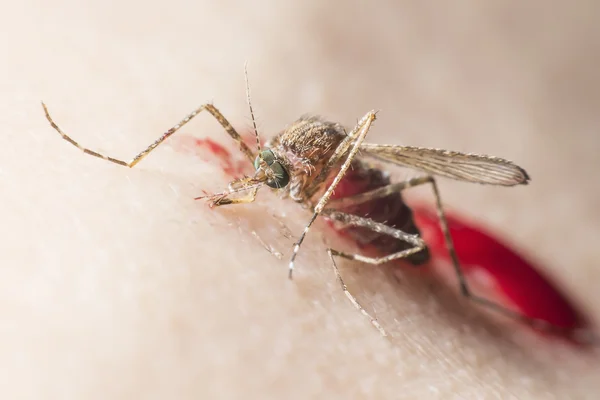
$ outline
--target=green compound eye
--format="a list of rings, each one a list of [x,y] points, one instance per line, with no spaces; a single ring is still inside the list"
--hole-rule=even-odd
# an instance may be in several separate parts
[[[287,172],[283,166],[279,162],[275,162],[270,166],[274,174],[274,179],[267,181],[267,185],[272,188],[282,188],[286,186],[289,182],[289,176]]]
[[[255,169],[259,170],[261,156],[268,166],[271,166],[275,161],[275,156],[273,152],[269,149],[262,151],[259,156],[257,156],[254,162]]]
[[[260,156],[257,156],[254,162],[255,169],[259,170],[260,166],[261,157],[265,162],[271,169],[275,175],[273,179],[266,182],[267,186],[275,189],[285,187],[289,182],[289,176],[287,172],[281,163],[277,162],[274,153],[269,149],[268,149],[261,152]]]

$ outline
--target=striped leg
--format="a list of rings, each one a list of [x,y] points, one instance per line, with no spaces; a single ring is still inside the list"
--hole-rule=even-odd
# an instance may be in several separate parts
[[[370,257],[358,254],[351,254],[332,249],[328,249],[333,255],[374,265],[380,265],[395,260],[407,257],[423,250],[427,247],[426,243],[417,235],[408,234],[400,230],[378,222],[368,218],[329,209],[323,210],[322,214],[335,221],[340,222],[347,226],[363,227],[394,238],[412,245],[413,247],[391,254],[380,257]]]
[[[347,155],[338,173],[317,204],[314,209],[312,217],[305,228],[298,241],[295,245],[293,251],[289,264],[289,278],[292,278],[295,260],[306,235],[315,221],[326,205],[334,191],[346,172],[350,167],[352,162],[357,154],[361,145],[370,129],[371,125],[376,120],[376,115],[375,111],[370,111],[360,120],[352,132],[359,132],[351,143],[344,140],[340,145],[344,150],[336,149],[336,153]]]
[[[387,336],[387,333],[379,323],[376,318],[372,317],[362,306],[355,297],[351,294],[346,285],[341,275],[338,267],[335,261],[334,254],[334,250],[328,249],[327,251],[331,260],[333,269],[337,279],[340,284],[343,291],[346,296],[354,306],[358,310],[371,321],[372,325],[380,332],[382,336]]]
[[[438,217],[445,241],[459,284],[461,295],[478,304],[513,319],[527,323],[532,326],[545,328],[550,331],[562,332],[560,328],[551,326],[546,322],[532,318],[507,308],[490,300],[480,297],[472,293],[465,275],[462,269],[456,252],[442,205],[440,194],[435,179],[431,176],[423,176],[410,179],[406,181],[393,184],[364,193],[349,197],[334,200],[329,203],[331,207],[341,207],[360,204],[378,197],[383,197],[397,190],[401,190],[425,184],[431,184],[435,199]],[[340,212],[328,208],[321,213],[334,220],[339,221],[350,226],[364,227],[398,239],[414,245],[415,247],[382,257],[368,257],[358,254],[350,254],[332,249],[327,249],[330,256],[338,256],[352,260],[357,260],[372,265],[379,265],[390,261],[407,257],[424,249],[426,244],[420,237],[407,234],[384,224],[378,223],[367,218]],[[357,301],[352,296],[351,301],[356,307]],[[338,270],[335,275],[342,279]],[[357,307],[364,314],[362,307]],[[346,293],[349,298],[352,294]],[[337,265],[333,268],[337,270]]]
[[[388,235],[413,245],[411,248],[382,257],[369,257],[358,254],[350,254],[330,248],[327,251],[330,257],[335,274],[346,296],[354,306],[364,315],[368,318],[375,327],[383,336],[387,336],[386,332],[376,319],[369,314],[349,291],[342,277],[335,260],[334,256],[342,257],[347,259],[360,261],[372,265],[379,265],[394,260],[404,258],[421,251],[426,248],[426,244],[419,236],[408,234],[402,231],[374,221],[368,218],[358,216],[329,209],[325,209],[322,214],[333,220],[340,222],[348,226],[364,227],[380,233]]]
[[[82,146],[61,130],[61,128],[55,123],[50,115],[46,105],[42,102],[45,115],[50,124],[62,137],[65,140],[89,155],[109,161],[116,164],[132,168],[140,161],[172,135],[202,111],[206,110],[217,120],[226,131],[236,142],[241,150],[252,163],[254,160],[255,156],[248,146],[244,143],[241,137],[233,127],[221,113],[218,109],[211,104],[205,104],[199,107],[170,129],[163,134],[154,142],[128,162],[101,154],[95,151]]]

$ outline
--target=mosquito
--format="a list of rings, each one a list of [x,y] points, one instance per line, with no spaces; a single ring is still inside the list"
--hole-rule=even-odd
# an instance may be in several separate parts
[[[363,307],[347,288],[336,262],[337,257],[358,261],[375,266],[395,260],[403,259],[416,266],[429,260],[429,252],[412,217],[412,211],[403,200],[402,192],[415,186],[429,185],[433,191],[438,218],[462,295],[475,302],[516,319],[532,322],[528,317],[472,293],[460,265],[449,230],[435,176],[488,185],[512,186],[528,184],[529,177],[525,170],[509,160],[491,156],[421,147],[373,144],[364,141],[378,115],[375,111],[368,111],[348,133],[341,124],[328,121],[318,116],[305,115],[285,128],[262,147],[250,99],[250,91],[246,72],[246,94],[256,140],[256,152],[249,147],[231,124],[215,106],[208,103],[200,106],[129,161],[113,158],[82,146],[65,133],[52,119],[46,105],[42,102],[45,115],[50,124],[65,140],[85,153],[131,169],[167,139],[204,110],[217,120],[255,169],[254,175],[233,180],[224,192],[196,198],[207,199],[213,207],[252,203],[260,189],[266,186],[284,198],[290,198],[313,213],[294,247],[289,264],[289,278],[292,278],[296,259],[306,237],[317,218],[321,216],[338,225],[360,245],[369,245],[377,249],[382,256],[372,256],[350,253],[331,248],[327,250],[336,278],[348,299],[386,337],[385,329]],[[378,167],[373,161],[411,168],[425,174],[403,181],[393,183],[388,172]]]

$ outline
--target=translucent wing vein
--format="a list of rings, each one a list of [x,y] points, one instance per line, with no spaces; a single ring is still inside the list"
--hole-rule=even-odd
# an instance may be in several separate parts
[[[384,161],[411,168],[431,174],[469,182],[507,186],[512,186],[520,184],[527,184],[529,177],[525,170],[510,161],[501,158],[483,155],[450,151],[438,149],[407,146],[364,144],[360,147],[362,154]]]

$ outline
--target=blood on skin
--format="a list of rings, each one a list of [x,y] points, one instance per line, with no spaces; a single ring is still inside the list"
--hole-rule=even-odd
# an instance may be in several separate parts
[[[242,175],[246,164],[245,160],[234,161],[230,152],[222,145],[210,139],[195,139],[195,145],[199,148],[204,148],[219,159],[223,170],[227,175],[238,178]]]
[[[234,154],[223,145],[211,139],[205,138],[199,138],[183,134],[173,138],[177,148],[185,152],[193,151],[194,154],[207,162],[215,161],[219,163],[224,173],[234,179],[240,178],[253,172],[252,164],[238,152]],[[242,136],[242,140],[251,148],[256,148],[256,137],[254,133],[247,133]]]
[[[446,213],[450,231],[461,266],[467,275],[484,272],[492,280],[493,287],[520,311],[523,315],[548,322],[554,326],[568,330],[583,328],[586,324],[581,314],[551,280],[543,274],[541,269],[489,233],[462,220],[458,216]],[[422,236],[430,248],[431,254],[434,260],[439,259],[449,262],[450,258],[438,220],[436,212],[428,207],[412,207],[415,220],[421,231]]]
[[[509,302],[524,315],[547,322],[566,331],[575,330],[587,325],[581,315],[562,292],[542,273],[540,268],[527,260],[491,234],[462,220],[458,216],[446,213],[450,230],[461,266],[467,276],[485,275],[491,281],[488,289],[498,291],[495,294]],[[449,256],[435,210],[430,207],[412,206],[412,216],[423,238],[429,247],[429,252],[434,264],[451,265]],[[410,212],[399,193],[382,199],[376,199],[358,206],[358,212],[363,215],[381,214],[382,207],[387,210],[384,215],[388,222],[394,222],[397,227],[406,226]],[[195,139],[196,146],[206,150],[219,159],[225,173],[233,177],[238,177],[248,166],[247,159],[234,163],[230,152],[221,145],[210,139]],[[374,184],[352,169],[337,187],[333,198],[342,198],[367,191],[383,185],[383,181]],[[363,236],[364,228],[345,228],[337,232],[349,239],[364,238],[368,243],[357,243],[368,251],[375,247],[381,249],[391,245],[388,240],[378,237]],[[390,207],[397,209],[390,214]],[[415,264],[422,262],[416,258]]]

